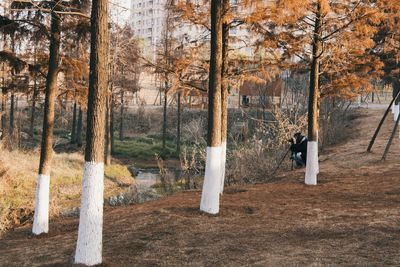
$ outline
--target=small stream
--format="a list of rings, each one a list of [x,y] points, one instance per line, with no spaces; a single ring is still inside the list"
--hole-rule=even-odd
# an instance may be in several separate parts
[[[104,200],[105,205],[116,206],[122,205],[126,205],[138,203],[143,203],[149,201],[155,200],[161,198],[163,195],[159,193],[156,189],[152,187],[155,184],[160,181],[160,177],[159,170],[154,168],[155,169],[136,169],[134,174],[135,178],[135,183],[122,192],[117,195],[108,198]],[[73,209],[66,210],[61,213],[62,216],[79,216],[79,207],[74,207]]]
[[[139,192],[143,192],[149,189],[153,185],[157,183],[160,179],[159,169],[139,169],[138,172],[135,177],[136,184],[138,191]]]
[[[159,169],[135,169],[134,173],[135,179],[135,183],[125,191],[120,193],[116,196],[110,197],[108,200],[108,204],[112,206],[132,204],[135,203],[141,203],[157,199],[163,196],[152,186],[161,180],[160,179]]]

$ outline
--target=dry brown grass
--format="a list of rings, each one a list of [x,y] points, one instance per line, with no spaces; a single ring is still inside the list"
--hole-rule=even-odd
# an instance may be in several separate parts
[[[0,232],[11,226],[25,223],[31,221],[34,206],[34,202],[37,172],[39,161],[39,151],[28,151],[14,150],[10,151],[6,149],[0,148]],[[55,153],[52,163],[50,198],[50,216],[58,215],[61,211],[79,206],[82,182],[83,166],[83,156],[79,153]],[[132,181],[131,176],[126,166],[114,164],[106,168],[106,177],[111,179],[105,179],[105,197],[107,198],[124,190],[125,185]]]

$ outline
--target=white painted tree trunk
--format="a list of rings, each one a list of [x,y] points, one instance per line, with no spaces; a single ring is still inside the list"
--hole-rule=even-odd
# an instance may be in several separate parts
[[[75,256],[75,263],[84,264],[88,266],[99,264],[102,262],[102,237],[103,215],[103,200],[104,178],[104,163],[89,162],[85,162],[83,180],[83,184],[81,200],[79,225],[77,245]]]
[[[394,111],[393,115],[394,113],[394,120],[396,123],[397,118],[399,115],[399,105],[394,105],[394,109],[393,107]]]
[[[316,185],[317,183],[317,176],[319,172],[318,151],[318,142],[316,141],[308,141],[307,146],[307,160],[305,176],[305,184],[310,185]]]
[[[222,150],[221,146],[219,147],[207,147],[206,156],[206,163],[205,174],[201,199],[200,210],[212,214],[217,214],[219,211],[219,200],[221,188],[221,158]]]
[[[360,96],[358,96],[356,101],[357,107],[361,107],[362,101],[362,97]]]
[[[221,147],[221,181],[220,194],[223,194],[224,188],[224,184],[226,168],[226,159],[227,145],[226,141],[223,141]]]
[[[33,234],[38,235],[48,232],[49,208],[49,203],[50,181],[50,176],[48,175],[39,174],[37,180],[36,194],[35,201],[35,208],[33,224],[32,231]]]

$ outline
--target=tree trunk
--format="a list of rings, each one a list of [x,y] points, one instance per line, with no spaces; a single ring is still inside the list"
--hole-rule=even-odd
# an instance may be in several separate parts
[[[78,236],[75,257],[75,263],[88,265],[90,266],[102,263],[102,237],[103,215],[104,165],[104,146],[106,101],[108,82],[107,59],[108,61],[108,0],[93,0],[92,4],[91,23],[91,43],[90,66],[89,89],[87,119],[86,145],[85,154],[85,163],[82,192]]]
[[[51,13],[51,30],[48,71],[46,82],[46,90],[43,125],[41,146],[40,161],[38,175],[38,179],[36,191],[36,199],[34,219],[32,232],[37,235],[48,232],[48,215],[50,180],[51,163],[53,150],[53,135],[54,125],[55,103],[57,95],[57,79],[59,67],[60,30],[60,18],[56,13]]]
[[[11,94],[10,108],[9,129],[9,134],[11,138],[12,138],[14,131],[15,121],[14,123],[15,111],[15,95],[13,91]]]
[[[221,155],[222,151],[221,146],[221,88],[222,66],[222,0],[211,0],[211,47],[208,96],[208,133],[207,144],[206,167],[200,206],[200,210],[212,214],[217,214],[219,211],[219,199],[221,183]]]
[[[35,42],[34,51],[34,64],[35,68],[33,74],[33,82],[34,80],[32,99],[32,104],[31,111],[30,126],[29,133],[30,137],[33,137],[34,135],[35,118],[36,104],[37,97],[38,93],[37,84],[37,74],[36,70],[37,64],[37,45]]]
[[[72,144],[76,143],[76,125],[77,109],[77,105],[76,101],[74,102],[73,111],[72,121],[71,138],[70,143]]]
[[[396,135],[399,123],[400,123],[400,116],[398,116],[393,129],[391,135],[387,144],[384,151],[383,155],[381,159],[381,161],[385,161],[393,140],[395,135]]]
[[[19,100],[17,95],[16,97],[15,95],[15,112],[16,116],[15,116],[17,119],[18,121],[18,114],[19,116],[18,111],[19,113],[18,104],[19,103],[18,100]]]
[[[224,188],[225,174],[226,162],[227,140],[228,118],[228,102],[229,98],[228,85],[227,73],[228,65],[228,56],[229,34],[229,26],[226,22],[222,24],[222,55],[221,78],[221,117],[222,115],[221,124],[221,181],[220,192],[222,195]],[[225,14],[229,11],[230,5],[229,0],[223,0],[223,14]]]
[[[176,151],[178,155],[180,154],[180,150],[181,136],[181,92],[178,92],[177,97],[177,136]]]
[[[0,134],[0,139],[1,141],[4,137],[6,130],[5,124],[6,122],[6,98],[5,79],[5,64],[3,61],[2,66],[2,74],[3,72],[2,81],[2,88],[3,86],[1,93],[1,101],[0,120],[0,125],[1,129]],[[3,40],[4,45],[5,47],[6,40],[6,36],[4,33]]]
[[[165,81],[164,99],[163,112],[163,118],[162,137],[162,156],[163,160],[166,153],[166,142],[167,124],[167,93],[168,83],[169,82]],[[161,93],[160,96],[161,98]]]
[[[397,98],[394,103],[392,108],[392,112],[394,115],[394,121],[397,121],[397,117],[399,116],[400,111],[399,102],[399,98]],[[400,86],[399,85],[398,87],[396,82],[393,82],[392,85],[392,96],[395,97],[399,91],[400,90]]]
[[[7,126],[6,127],[7,121],[6,113],[7,99],[7,93],[3,88],[2,92],[1,103],[1,114],[2,112],[1,121],[1,126],[2,132],[1,139],[3,139],[6,134],[6,130]]]
[[[313,56],[311,65],[310,78],[308,113],[308,135],[307,158],[305,177],[305,183],[309,185],[317,185],[317,174],[319,173],[318,152],[318,124],[320,100],[319,97],[319,72],[320,58],[322,51],[321,26],[321,19],[320,6],[318,3],[317,8],[317,12],[315,20],[315,25],[313,39]]]
[[[111,151],[111,155],[113,155],[115,151],[114,148],[115,148],[114,144],[115,142],[114,131],[115,133],[114,124],[115,126],[114,117],[115,119],[114,112],[114,96],[111,92],[111,100],[110,113],[111,111],[110,118],[110,133]]]
[[[76,134],[76,143],[78,147],[81,147],[82,145],[82,141],[83,123],[83,111],[81,106],[79,106],[78,113],[78,118]]]
[[[32,100],[31,114],[30,123],[30,128],[29,133],[30,137],[33,137],[34,133],[35,116],[36,106],[36,100],[38,92],[37,87],[37,77],[35,72],[34,77],[34,82]]]
[[[384,114],[384,115],[380,121],[377,128],[376,129],[372,138],[370,141],[369,146],[368,144],[367,152],[371,152],[372,147],[375,142],[375,141],[386,118],[389,112],[390,108],[399,96],[400,92],[399,92],[395,95],[397,96],[394,96]]]
[[[111,105],[111,97],[109,96],[107,96],[107,101],[106,106],[107,104],[106,117],[106,136],[105,143],[106,141],[105,152],[105,163],[106,165],[110,165],[111,163],[111,124],[111,109],[110,111]]]
[[[21,148],[21,134],[22,130],[21,115],[21,111],[18,107],[19,100],[17,96],[16,99],[16,110],[17,128],[17,140],[18,148]]]
[[[121,96],[121,100],[120,115],[120,126],[119,137],[120,141],[122,141],[124,137],[123,132],[123,127],[124,111],[124,91],[121,91],[120,96]]]

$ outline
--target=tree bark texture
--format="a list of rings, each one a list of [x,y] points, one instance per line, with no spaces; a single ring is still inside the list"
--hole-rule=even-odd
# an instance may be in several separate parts
[[[225,179],[226,159],[227,143],[228,121],[228,102],[229,98],[227,74],[228,70],[228,56],[229,34],[229,26],[227,22],[223,20],[222,27],[222,55],[221,78],[221,145],[222,143],[221,152],[221,178],[220,193],[222,194],[224,189]],[[229,0],[223,0],[223,18],[229,10],[230,6]]]
[[[89,89],[87,119],[87,128],[86,141],[85,160],[88,162],[104,162],[104,145],[106,102],[108,79],[107,63],[108,55],[108,26],[107,21],[108,5],[107,0],[99,0],[93,1],[91,36],[96,39],[91,41],[90,68]]]
[[[57,85],[57,80],[59,68],[59,63],[60,57],[59,53],[60,45],[60,18],[57,14],[53,13],[51,15],[51,28],[50,47],[49,64],[46,82],[46,91],[44,111],[44,115],[42,135],[39,174],[50,175],[53,146],[54,116],[55,114],[55,102],[57,95],[58,88]]]
[[[319,105],[320,101],[319,97],[320,95],[319,88],[319,84],[320,58],[322,51],[321,20],[319,11],[315,19],[315,25],[313,37],[313,56],[311,65],[310,78],[309,98],[308,109],[308,141],[318,141],[318,127]],[[318,12],[320,9],[318,5]]]
[[[227,73],[228,65],[228,57],[229,35],[229,26],[227,22],[222,23],[222,49],[221,82],[221,112],[222,116],[221,127],[221,138],[222,142],[226,142],[227,138],[228,120],[228,102],[229,98],[228,85]],[[223,9],[224,15],[229,9],[229,0],[223,0]]]
[[[221,192],[222,171],[221,173],[222,163],[221,128],[221,98],[222,64],[222,0],[211,0],[211,47],[209,79],[209,86],[208,95],[209,99],[208,114],[208,135],[206,157],[206,163],[201,201],[200,204],[200,210],[212,214],[217,214],[219,211],[219,196]]]
[[[221,0],[213,0],[211,3],[211,50],[210,61],[209,84],[208,96],[209,100],[208,109],[208,130],[207,147],[219,147],[221,144],[221,99],[222,69],[222,9]]]
[[[108,24],[108,0],[92,0],[91,25],[91,41],[90,64],[89,89],[87,119],[86,144],[85,155],[85,165],[81,201],[77,244],[75,255],[75,263],[80,263],[91,266],[96,265],[102,262],[102,244],[103,210],[104,174],[104,148],[106,113],[106,102],[108,86]]]

